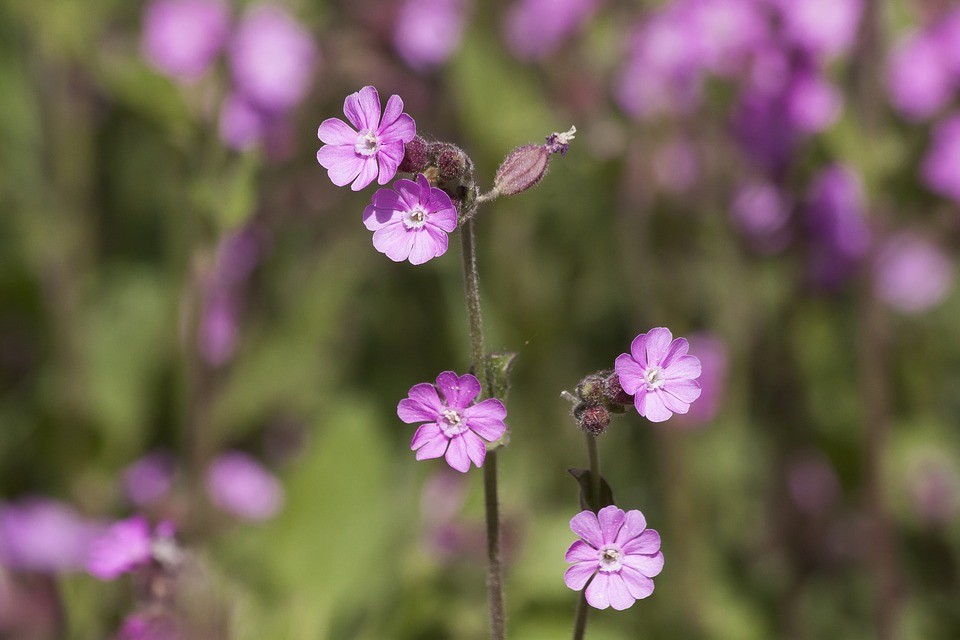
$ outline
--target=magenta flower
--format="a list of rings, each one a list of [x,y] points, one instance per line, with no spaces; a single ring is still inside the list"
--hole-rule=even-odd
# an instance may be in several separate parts
[[[156,0],[148,5],[144,11],[142,50],[151,65],[163,73],[182,82],[188,83],[197,80],[206,72],[225,43],[229,27],[229,10],[227,4],[219,0]]]
[[[515,56],[523,60],[542,60],[553,53],[588,20],[599,4],[598,0],[519,0],[507,10],[504,28],[508,47]]]
[[[891,103],[903,115],[910,120],[919,121],[932,117],[951,100],[957,84],[954,77],[949,58],[944,55],[940,40],[933,35],[923,32],[917,32],[900,41],[890,54],[887,61],[886,84]]]
[[[689,347],[688,341],[683,338],[673,339],[670,329],[658,327],[636,337],[632,342],[630,354],[622,354],[615,360],[615,369],[623,389],[627,393],[634,396],[634,403],[639,413],[652,422],[663,422],[675,414],[686,414],[691,404],[701,395],[701,388],[696,379],[701,375],[701,364],[695,356],[687,355]]]
[[[164,498],[171,490],[176,469],[176,460],[172,454],[163,450],[158,450],[144,456],[129,466],[123,473],[123,478],[122,482],[125,493],[132,503],[139,506],[145,506],[156,502]]]
[[[0,504],[0,565],[13,570],[52,573],[82,570],[89,551],[90,544],[99,532],[99,526],[86,520],[69,505],[45,498],[28,498],[15,503]]]
[[[950,257],[937,246],[921,236],[908,232],[901,232],[886,241],[878,252],[874,266],[874,288],[877,296],[895,310],[908,314],[918,314],[934,308],[946,298],[952,285],[954,276],[954,264]]]
[[[249,10],[242,19],[230,44],[229,52],[232,75],[238,92],[257,108],[269,113],[284,112],[296,106],[306,95],[309,90],[318,58],[317,49],[309,33],[290,15],[278,7],[261,5]]]
[[[445,371],[436,378],[436,386],[428,383],[418,384],[411,388],[407,397],[399,402],[397,411],[399,418],[407,423],[425,422],[417,430],[411,443],[411,449],[417,451],[416,460],[432,459],[445,456],[447,463],[455,470],[466,473],[471,462],[479,468],[484,462],[486,451],[484,441],[493,442],[499,439],[505,432],[506,409],[500,400],[491,398],[472,404],[482,389],[478,379],[470,374],[459,376],[451,371]],[[443,397],[442,401],[437,392],[438,388]]]
[[[413,68],[419,71],[427,71],[439,67],[459,48],[462,38],[467,9],[465,0],[405,0],[400,9],[394,29],[393,45],[402,58]]]
[[[374,195],[371,204],[364,209],[363,220],[367,229],[373,231],[373,246],[394,261],[399,262],[409,259],[411,264],[418,265],[444,254],[448,247],[447,233],[454,231],[457,224],[457,212],[449,196],[440,189],[430,186],[429,182],[421,173],[415,182],[408,180],[398,180],[394,185],[394,189],[380,189]]]
[[[92,543],[86,569],[94,576],[103,580],[112,580],[149,562],[152,557],[152,542],[149,524],[145,517],[137,516],[114,523],[105,533]]]
[[[932,132],[931,146],[924,159],[921,166],[921,178],[925,185],[933,191],[960,204],[960,115],[953,114],[937,125]]]
[[[377,178],[379,184],[383,185],[393,178],[404,155],[404,144],[412,140],[416,133],[415,123],[411,116],[403,112],[403,100],[395,94],[390,97],[381,118],[381,105],[378,91],[373,86],[367,86],[345,98],[344,114],[356,130],[338,118],[330,118],[321,123],[318,132],[319,139],[326,145],[317,152],[318,162],[326,169],[331,180],[336,186],[344,186],[352,181],[352,190],[359,191]]]
[[[242,519],[250,521],[260,521],[269,519],[277,515],[284,503],[284,492],[281,483],[253,457],[238,451],[232,451],[221,455],[211,463],[206,475],[206,487],[211,500],[217,507]]]
[[[726,396],[726,381],[729,365],[729,358],[727,346],[719,336],[704,333],[690,336],[689,342],[696,352],[701,363],[702,374],[698,379],[702,392],[696,403],[692,405],[687,414],[678,416],[678,423],[685,426],[701,426],[715,419]]]
[[[598,514],[585,510],[576,515],[570,522],[570,529],[582,539],[572,543],[565,556],[566,561],[571,564],[564,576],[564,581],[569,588],[579,592],[586,585],[585,598],[594,608],[605,609],[610,606],[618,610],[629,608],[637,600],[650,596],[654,590],[653,578],[661,572],[664,563],[659,532],[646,528],[646,521],[639,509],[625,512],[613,505],[600,509]]]

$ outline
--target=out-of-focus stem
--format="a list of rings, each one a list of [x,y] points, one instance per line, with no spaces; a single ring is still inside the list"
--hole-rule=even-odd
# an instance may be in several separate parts
[[[488,452],[483,467],[485,502],[488,567],[487,584],[491,640],[505,640],[505,623],[503,581],[500,542],[501,537],[499,513],[497,467],[498,451],[494,449]],[[470,336],[473,370],[482,381],[487,394],[492,390],[491,375],[485,355],[474,233],[474,222],[469,218],[460,228],[465,293]]]
[[[595,505],[599,502],[600,490],[600,464],[597,442],[597,437],[589,433],[585,433],[585,437],[590,473],[590,493],[588,497],[590,504]],[[585,596],[586,585],[580,595],[577,606],[573,636],[574,640],[583,640],[588,620],[589,607]]]

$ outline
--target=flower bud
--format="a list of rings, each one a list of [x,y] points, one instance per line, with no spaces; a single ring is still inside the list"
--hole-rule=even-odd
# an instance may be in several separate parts
[[[576,392],[577,397],[585,403],[593,405],[602,403],[604,399],[605,385],[605,379],[599,376],[594,374],[588,376],[581,380],[577,387]]]
[[[618,375],[615,373],[607,377],[604,383],[605,388],[604,393],[609,403],[623,405],[632,405],[634,402],[634,398],[623,390]]]
[[[574,413],[578,420],[580,429],[593,435],[598,436],[605,432],[610,423],[611,419],[609,412],[603,405],[579,405]]]
[[[425,169],[430,159],[430,155],[427,144],[422,137],[416,136],[411,141],[406,143],[404,157],[399,166],[397,171],[413,173],[420,173]]]
[[[452,145],[447,145],[438,153],[436,162],[439,170],[440,177],[444,180],[458,180],[463,177],[467,169],[467,158],[465,153],[460,149]]]
[[[550,155],[557,153],[564,155],[569,146],[569,142],[573,139],[577,128],[573,127],[569,131],[562,133],[555,132],[546,138],[547,142],[543,145],[527,145],[515,148],[502,163],[497,172],[493,189],[500,195],[514,195],[537,185],[546,173]]]

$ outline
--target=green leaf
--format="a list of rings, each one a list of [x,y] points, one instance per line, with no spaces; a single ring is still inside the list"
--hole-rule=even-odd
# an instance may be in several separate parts
[[[515,362],[518,355],[516,352],[499,352],[486,355],[487,364],[486,362],[487,370],[491,379],[490,382],[491,387],[488,391],[490,396],[503,400],[505,400],[510,388],[510,376]]]
[[[591,493],[592,472],[588,469],[570,468],[567,471],[577,482],[580,488],[580,503],[581,509],[589,510],[597,512],[604,507],[614,504],[614,500],[611,487],[604,478],[600,475],[600,491],[599,499],[595,501],[590,499]]]

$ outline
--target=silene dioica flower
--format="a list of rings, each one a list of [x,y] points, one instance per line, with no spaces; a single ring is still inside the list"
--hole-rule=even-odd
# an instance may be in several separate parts
[[[403,179],[396,182],[391,189],[380,189],[374,195],[371,204],[364,209],[363,218],[365,226],[374,233],[373,242],[375,248],[397,262],[408,260],[415,266],[444,254],[448,247],[447,235],[457,227],[457,212],[449,195],[439,188],[432,187],[424,175],[419,174],[416,182]]]
[[[585,510],[576,515],[570,522],[571,530],[581,538],[570,546],[564,559],[573,565],[565,572],[564,581],[569,588],[578,591],[586,588],[585,596],[588,603],[598,609],[612,608],[619,610],[629,608],[636,600],[648,597],[654,590],[653,578],[661,572],[665,559],[660,551],[661,541],[658,531],[647,529],[645,517],[638,509],[625,512],[613,504],[600,510],[598,514]]]
[[[479,380],[471,374],[460,376],[451,371],[445,371],[437,377],[435,386],[428,383],[418,384],[411,388],[407,398],[400,401],[397,411],[399,418],[407,423],[423,422],[415,434],[411,444],[418,460],[445,457],[448,464],[457,471],[467,472],[471,462],[479,468],[483,464],[486,454],[485,441],[494,442],[501,438],[507,428],[505,424],[506,410],[501,400],[491,398],[473,404],[482,389]]]
[[[381,105],[378,91],[373,86],[367,86],[345,98],[344,113],[352,127],[338,118],[327,118],[318,128],[318,137],[326,145],[317,152],[318,162],[327,169],[331,181],[339,187],[352,182],[352,190],[359,191],[371,183],[376,178],[382,186],[394,177],[404,156],[404,144],[412,140],[416,132],[415,122],[412,117],[403,112],[403,100],[397,95],[391,95],[381,117]]]
[[[87,564],[88,572],[102,580],[113,580],[121,575],[146,565],[152,560],[164,562],[175,561],[179,554],[174,539],[174,526],[169,522],[160,522],[152,533],[147,519],[141,516],[136,516],[115,523],[101,536],[92,543]]]
[[[634,396],[634,404],[639,413],[652,422],[663,422],[675,414],[686,414],[690,406],[701,394],[700,384],[695,380],[701,375],[701,364],[695,356],[687,355],[689,347],[688,341],[683,338],[673,339],[670,329],[658,327],[636,337],[631,344],[631,352],[620,355],[615,362],[615,370],[619,378],[623,391]]]

